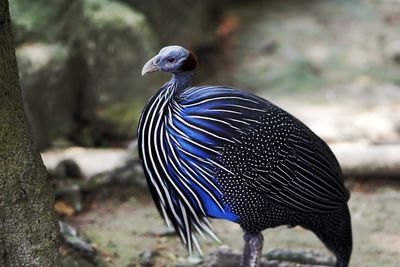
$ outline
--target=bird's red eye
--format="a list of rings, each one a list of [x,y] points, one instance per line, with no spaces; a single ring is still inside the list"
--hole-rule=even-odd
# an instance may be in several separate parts
[[[169,63],[173,63],[175,60],[176,59],[172,57],[168,57],[170,58],[167,58],[167,60]]]

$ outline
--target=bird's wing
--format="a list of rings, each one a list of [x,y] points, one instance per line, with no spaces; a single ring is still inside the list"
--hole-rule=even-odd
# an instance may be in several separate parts
[[[183,93],[179,102],[186,120],[208,132],[208,145],[217,149],[221,149],[222,156],[217,161],[223,167],[222,171],[227,171],[242,177],[244,182],[267,198],[279,205],[306,212],[329,212],[339,208],[349,199],[349,193],[344,186],[340,167],[334,155],[326,144],[301,122],[286,112],[267,101],[252,94],[230,88],[205,86],[191,88]]]
[[[296,119],[287,114],[283,124],[278,124],[267,131],[270,136],[268,144],[261,145],[261,150],[258,157],[267,157],[267,160],[262,160],[257,164],[249,165],[243,171],[246,183],[269,199],[279,205],[288,207],[295,210],[306,212],[330,212],[341,208],[345,202],[349,199],[349,193],[344,186],[343,179],[339,165],[333,154],[325,143],[312,132]],[[268,121],[269,115],[265,115],[265,120]],[[264,129],[269,127],[264,124]]]

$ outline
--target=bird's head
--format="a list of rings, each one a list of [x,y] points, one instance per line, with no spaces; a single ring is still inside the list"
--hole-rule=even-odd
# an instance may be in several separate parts
[[[192,52],[180,46],[173,45],[175,46],[168,46],[161,49],[159,53],[148,61],[143,67],[142,71],[142,75],[146,75],[144,74],[157,71],[169,72],[174,74],[191,71],[195,69],[197,65],[197,60]]]

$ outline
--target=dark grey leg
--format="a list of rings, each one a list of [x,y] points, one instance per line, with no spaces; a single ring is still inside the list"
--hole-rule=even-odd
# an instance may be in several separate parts
[[[260,260],[262,252],[263,244],[263,237],[261,233],[249,233],[245,232],[244,237],[245,244],[241,261],[240,266],[241,267],[258,267],[259,265]]]

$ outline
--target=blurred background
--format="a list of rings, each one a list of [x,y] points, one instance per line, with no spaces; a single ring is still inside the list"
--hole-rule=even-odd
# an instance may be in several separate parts
[[[195,84],[220,84],[242,88],[267,98],[302,120],[331,146],[341,164],[352,195],[350,205],[353,218],[354,250],[351,266],[400,266],[400,0],[292,0],[268,1],[220,0],[167,1],[145,0],[34,0],[11,0],[10,5],[23,101],[32,135],[53,180],[56,191],[55,207],[59,215],[63,239],[62,253],[64,266],[198,266],[202,260],[198,257],[188,258],[177,237],[165,229],[148,194],[136,151],[136,129],[141,110],[149,97],[169,79],[169,75],[158,73],[143,77],[139,74],[144,63],[164,46],[178,44],[191,49],[198,56],[199,66],[195,76]],[[307,260],[297,259],[297,263],[332,265],[332,259],[317,238],[305,230],[280,228],[265,231],[265,253],[268,260],[296,261],[277,257],[286,253],[286,249],[312,249],[306,253],[318,253]],[[236,224],[214,221],[216,232],[229,247],[240,251],[242,244],[242,232]],[[206,254],[220,245],[205,239],[203,246]],[[273,253],[276,247],[281,254]]]

